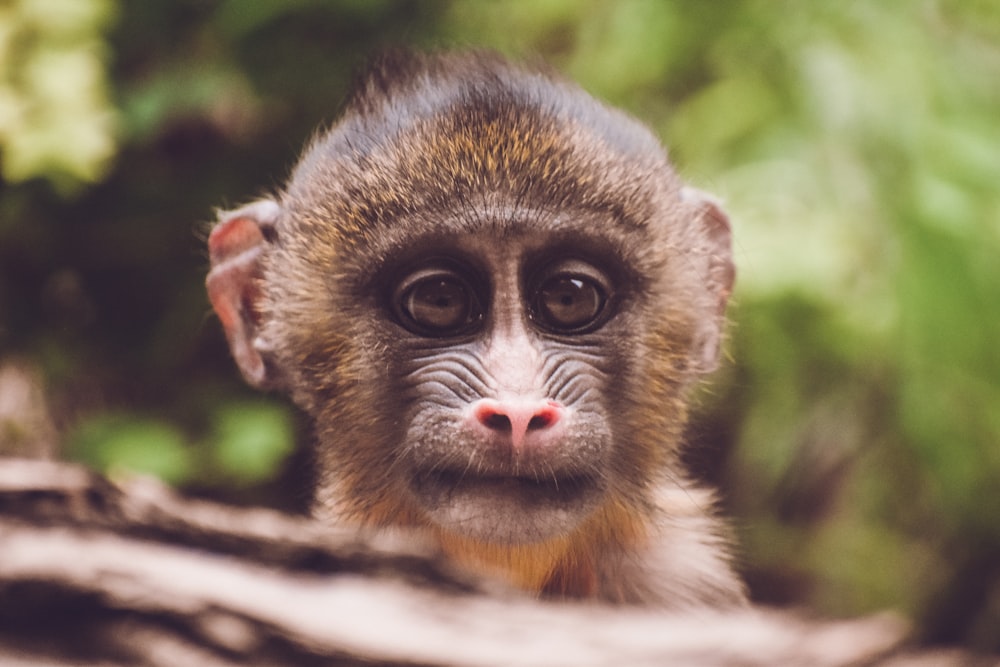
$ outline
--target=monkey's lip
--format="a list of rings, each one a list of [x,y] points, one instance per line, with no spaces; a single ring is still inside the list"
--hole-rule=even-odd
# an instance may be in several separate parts
[[[576,503],[599,492],[599,485],[596,477],[584,474],[551,474],[546,475],[481,473],[465,470],[436,469],[418,472],[414,477],[414,487],[419,494],[440,500],[446,497],[452,499],[456,496],[490,496],[502,500],[506,498],[516,499],[519,503],[553,505]]]
[[[563,535],[581,523],[600,502],[603,486],[599,477],[567,471],[550,475],[499,474],[495,471],[437,470],[417,472],[411,480],[413,492],[430,520],[449,531],[486,542],[498,544],[535,543]]]

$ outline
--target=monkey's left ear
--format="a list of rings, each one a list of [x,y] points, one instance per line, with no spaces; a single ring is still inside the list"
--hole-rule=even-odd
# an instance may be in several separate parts
[[[274,200],[261,200],[233,211],[220,213],[219,221],[210,234],[208,243],[211,263],[211,269],[206,280],[207,291],[214,310],[222,323],[233,357],[247,382],[257,388],[270,388],[277,384],[261,354],[262,343],[258,337],[261,321],[259,303],[261,295],[260,280],[261,257],[269,238],[273,237],[275,224],[280,214],[280,206]]]
[[[711,317],[701,320],[696,337],[695,364],[697,372],[707,373],[716,369],[720,352],[722,334],[725,318],[725,310],[735,281],[735,267],[732,259],[731,238],[731,228],[728,215],[724,212],[718,199],[710,194],[694,188],[686,187],[682,189],[682,199],[697,209],[696,216],[704,228],[708,244],[707,250],[708,256],[706,286],[715,299],[715,308]]]

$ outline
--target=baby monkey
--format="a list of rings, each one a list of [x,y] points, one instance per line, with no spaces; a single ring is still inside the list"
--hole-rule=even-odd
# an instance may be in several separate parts
[[[240,370],[251,385],[285,391],[315,424],[315,513],[326,520],[369,528],[393,527],[423,531],[456,561],[542,595],[683,608],[743,605],[743,586],[731,568],[721,524],[712,515],[712,496],[692,485],[678,459],[690,387],[717,364],[724,312],[734,279],[728,219],[712,199],[681,184],[658,141],[644,126],[547,70],[519,67],[487,53],[422,55],[409,53],[383,56],[358,79],[339,120],[310,144],[282,193],[222,215],[211,234],[208,291]]]

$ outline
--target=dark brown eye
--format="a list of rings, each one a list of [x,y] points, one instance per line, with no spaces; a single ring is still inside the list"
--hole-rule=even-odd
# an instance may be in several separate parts
[[[561,333],[580,333],[600,324],[605,313],[609,290],[608,283],[602,274],[588,264],[568,260],[544,272],[538,281],[532,309],[532,317],[546,328]]]
[[[403,324],[416,333],[428,336],[450,336],[464,333],[482,319],[483,312],[475,293],[468,282],[458,273],[449,269],[430,268],[418,271],[403,280],[396,291],[396,306]]]

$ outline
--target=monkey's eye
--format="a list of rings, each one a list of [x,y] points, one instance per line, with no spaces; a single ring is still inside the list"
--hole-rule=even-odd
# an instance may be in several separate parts
[[[531,310],[532,319],[544,327],[558,333],[583,333],[591,330],[603,323],[610,289],[606,276],[590,265],[576,260],[569,260],[548,268],[537,279]]]
[[[402,280],[395,291],[394,304],[401,323],[416,334],[439,337],[459,335],[465,333],[475,326],[483,318],[483,310],[470,283],[454,270],[435,267],[418,270]]]

